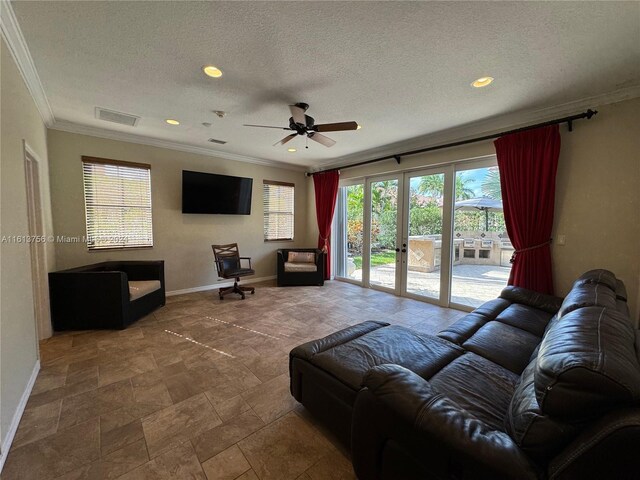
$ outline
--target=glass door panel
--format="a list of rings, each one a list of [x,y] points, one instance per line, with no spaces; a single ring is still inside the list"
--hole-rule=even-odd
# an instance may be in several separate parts
[[[445,176],[443,172],[433,174],[409,177],[408,228],[408,234],[406,292],[415,295],[439,300],[441,291],[442,236],[443,232],[443,218],[444,186]]]
[[[455,181],[454,229],[453,238],[453,258],[451,288],[451,303],[474,308],[489,300],[496,298],[507,283],[511,268],[510,260],[513,249],[507,234],[504,219],[498,169],[494,166],[456,171]]]
[[[364,183],[339,187],[335,218],[333,251],[335,256],[336,276],[342,278],[362,282],[363,245],[364,239]]]
[[[369,284],[387,289],[396,290],[397,282],[397,264],[398,256],[396,250],[398,246],[398,217],[400,213],[399,208],[399,193],[400,183],[398,178],[393,179],[377,180],[369,183],[370,187],[371,212],[368,272]]]

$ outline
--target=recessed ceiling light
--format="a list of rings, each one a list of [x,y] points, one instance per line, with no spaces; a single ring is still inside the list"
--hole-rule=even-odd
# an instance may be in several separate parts
[[[357,126],[357,130],[360,130],[362,127],[359,123]]]
[[[167,119],[164,121],[168,124],[173,125],[178,125],[181,123],[177,120],[173,119]]]
[[[489,76],[484,76],[486,77],[481,77],[471,83],[471,87],[472,86],[476,88],[479,88],[487,86],[493,82],[494,78]]]
[[[297,149],[295,148],[288,148],[287,151],[292,153],[297,151]]]
[[[218,68],[212,65],[208,65],[203,67],[203,70],[206,75],[213,78],[218,78],[222,76],[222,71]]]

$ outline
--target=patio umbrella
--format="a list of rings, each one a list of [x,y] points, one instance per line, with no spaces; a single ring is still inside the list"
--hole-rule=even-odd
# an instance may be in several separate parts
[[[503,211],[502,201],[485,197],[480,197],[471,199],[458,201],[455,204],[455,210],[468,211],[485,211],[485,231],[488,231],[488,215],[489,211]]]

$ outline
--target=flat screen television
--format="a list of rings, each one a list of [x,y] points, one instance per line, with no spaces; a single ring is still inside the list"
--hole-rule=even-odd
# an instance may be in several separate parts
[[[251,215],[252,184],[252,178],[247,178],[190,171],[182,170],[182,213],[209,214]]]

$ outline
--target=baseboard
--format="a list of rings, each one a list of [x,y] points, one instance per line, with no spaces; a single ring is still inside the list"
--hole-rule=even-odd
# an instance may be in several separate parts
[[[28,400],[40,369],[40,362],[38,359],[35,364],[31,375],[15,412],[7,434],[2,442],[0,458],[0,472],[2,472],[3,467],[23,414]]]
[[[205,291],[221,288],[229,287],[233,286],[234,282],[232,281],[224,281],[211,285],[207,285],[201,286],[185,289],[170,291],[166,292],[166,296],[172,296]],[[276,279],[276,274],[271,276],[262,277],[254,278],[248,278],[244,283],[254,283]]]

